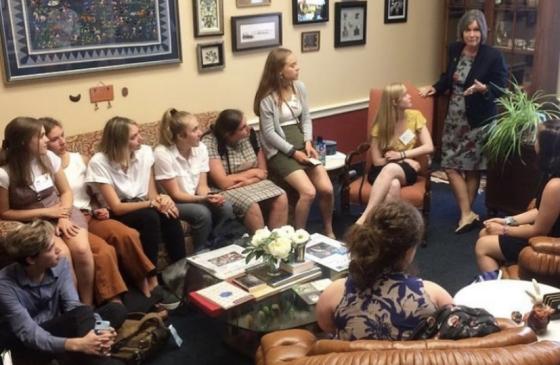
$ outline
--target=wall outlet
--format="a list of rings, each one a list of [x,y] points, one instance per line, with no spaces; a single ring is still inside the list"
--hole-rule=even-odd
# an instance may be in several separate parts
[[[111,101],[115,98],[114,97],[113,85],[102,85],[104,86],[99,86],[90,88],[89,90],[90,98],[90,102],[93,103],[103,102],[107,101]]]

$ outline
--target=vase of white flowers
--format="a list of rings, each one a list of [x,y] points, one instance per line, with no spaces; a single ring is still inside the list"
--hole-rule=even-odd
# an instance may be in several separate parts
[[[269,265],[269,270],[268,274],[272,276],[279,274],[279,266],[281,261],[286,261],[297,252],[296,247],[305,246],[310,237],[308,233],[302,229],[294,230],[293,227],[287,225],[282,227],[274,229],[271,232],[267,227],[257,230],[253,236],[249,245],[242,253],[248,254],[246,258],[247,263],[253,259],[258,259],[262,257],[264,262]]]

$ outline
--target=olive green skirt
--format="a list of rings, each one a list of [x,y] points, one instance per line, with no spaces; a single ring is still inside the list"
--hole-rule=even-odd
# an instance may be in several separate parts
[[[294,159],[279,151],[279,152],[268,160],[268,169],[275,175],[284,178],[291,174],[293,172],[299,170],[306,170],[313,166],[301,164]],[[293,145],[295,149],[305,152],[305,146],[304,137],[302,132],[297,124],[296,124],[283,127],[282,128],[286,137],[286,141]]]

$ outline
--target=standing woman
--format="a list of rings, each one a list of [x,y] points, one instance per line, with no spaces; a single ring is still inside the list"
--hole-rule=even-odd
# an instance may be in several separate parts
[[[143,251],[138,232],[116,220],[110,219],[110,214],[107,208],[97,206],[91,190],[85,182],[87,166],[87,158],[79,153],[67,151],[63,127],[61,123],[53,118],[46,117],[40,119],[49,140],[47,144],[49,150],[55,153],[61,160],[64,171],[74,196],[73,205],[83,213],[88,222],[89,239],[94,253],[96,284],[100,279],[104,285],[96,285],[97,302],[102,302],[117,295],[126,290],[126,286],[119,272],[119,263],[126,275],[145,296],[149,297],[151,290],[157,286],[156,268],[146,256]],[[110,267],[96,256],[95,247],[107,245],[111,245],[116,253],[114,262]]]
[[[288,208],[286,193],[267,178],[266,162],[254,131],[248,127],[246,120],[240,110],[226,109],[220,113],[210,132],[205,135],[202,140],[208,150],[210,171],[209,173],[213,187],[222,190],[225,200],[232,203],[235,215],[243,220],[245,227],[252,233],[265,226],[265,220],[261,206],[268,208],[268,215],[267,226],[271,228],[277,228],[287,224]]]
[[[401,187],[411,185],[416,182],[421,163],[415,160],[419,157],[433,152],[433,143],[423,115],[417,110],[412,109],[411,97],[404,85],[400,83],[389,84],[384,88],[378,113],[372,127],[371,134],[372,139],[370,148],[373,165],[368,174],[368,179],[372,186],[366,208],[356,223],[363,224],[373,208],[386,199],[399,199]]]
[[[230,203],[226,203],[223,194],[210,194],[207,182],[207,173],[209,169],[208,149],[200,141],[202,133],[198,121],[195,116],[187,112],[171,108],[164,113],[159,128],[159,145],[154,149],[155,161],[154,169],[155,178],[159,185],[176,203],[179,213],[179,218],[186,221],[191,225],[194,244],[199,248],[204,248],[207,244],[213,228],[219,228],[226,219],[232,215],[232,208]]]
[[[269,167],[273,172],[281,177],[293,188],[298,192],[299,197],[295,207],[294,222],[296,228],[305,228],[311,205],[318,191],[320,199],[319,204],[324,226],[324,233],[330,237],[335,237],[332,226],[333,204],[333,186],[324,167],[311,164],[309,157],[317,158],[318,155],[312,144],[312,123],[309,113],[306,90],[302,82],[298,81],[299,73],[299,68],[296,57],[289,49],[277,48],[269,52],[254,100],[254,112],[260,119],[262,146],[265,152]]]
[[[113,218],[135,229],[139,232],[144,251],[153,264],[157,266],[158,245],[163,242],[166,246],[170,257],[173,262],[183,258],[185,254],[184,236],[180,223],[177,218],[178,214],[177,208],[171,199],[165,195],[158,195],[155,184],[153,169],[154,159],[152,149],[148,146],[142,144],[142,140],[137,123],[127,118],[121,117],[113,117],[105,125],[97,153],[90,159],[86,178],[86,182],[95,183],[113,214]]]
[[[78,290],[82,303],[93,304],[94,263],[87,232],[87,222],[79,210],[73,208],[73,200],[72,193],[58,157],[47,149],[48,138],[42,125],[38,120],[28,117],[17,117],[8,123],[5,129],[0,160],[0,218],[25,222],[37,219],[47,219],[55,224],[56,234],[55,243],[65,257],[71,258],[78,285]]]
[[[442,139],[442,166],[445,170],[460,209],[461,216],[455,233],[467,232],[480,217],[471,210],[478,190],[481,171],[486,169],[486,162],[482,154],[482,147],[484,140],[483,126],[490,122],[497,113],[495,102],[496,98],[500,97],[507,81],[507,70],[503,56],[498,50],[485,44],[488,31],[486,20],[482,12],[476,9],[467,11],[459,20],[457,32],[458,42],[450,44],[448,57],[449,63],[446,71],[435,85],[420,88],[420,96],[438,95],[450,90],[451,94]]]

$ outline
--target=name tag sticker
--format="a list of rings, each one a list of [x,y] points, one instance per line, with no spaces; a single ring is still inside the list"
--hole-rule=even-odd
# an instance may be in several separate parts
[[[399,138],[400,141],[405,145],[407,145],[414,139],[415,135],[410,129],[407,129]]]
[[[36,192],[40,192],[49,188],[53,186],[53,181],[50,175],[51,174],[42,174],[44,175],[37,176],[34,180],[32,186],[35,191]]]

